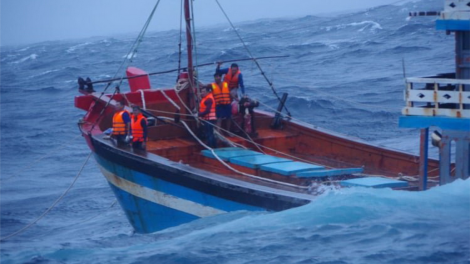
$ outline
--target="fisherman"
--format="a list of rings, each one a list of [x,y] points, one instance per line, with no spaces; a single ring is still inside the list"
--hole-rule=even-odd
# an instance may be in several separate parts
[[[204,129],[204,133],[208,144],[210,148],[216,148],[216,141],[214,135],[214,129],[215,123],[217,119],[216,114],[216,104],[212,93],[210,87],[203,86],[200,90],[202,101],[201,99],[199,110],[198,117],[202,118],[205,122],[203,122]]]
[[[144,117],[139,106],[135,105],[131,108],[133,109],[133,113],[131,122],[132,140],[132,145],[133,149],[140,149],[145,150],[146,146],[147,136],[147,121],[146,117]]]
[[[216,74],[217,73],[218,73],[222,75],[225,74],[224,78],[224,82],[227,82],[229,87],[230,91],[235,90],[239,97],[240,98],[244,97],[245,93],[245,89],[243,79],[243,75],[242,75],[240,70],[239,69],[238,64],[234,63],[230,65],[232,66],[229,68],[220,69],[222,62],[217,62]],[[239,89],[240,87],[241,92],[240,94]]]
[[[214,83],[212,83],[212,92],[216,105],[217,129],[219,132],[221,127],[223,120],[227,120],[227,130],[231,129],[230,128],[231,122],[231,104],[230,91],[227,83],[221,81],[221,73],[214,73]]]
[[[255,121],[255,117],[254,108],[259,106],[259,102],[255,100],[250,99],[250,98],[246,96],[240,100],[239,103],[239,112],[243,119],[242,126],[243,131],[249,135],[251,137],[255,137],[259,134],[256,132]]]
[[[118,145],[125,145],[129,143],[128,138],[130,135],[130,122],[131,120],[128,111],[124,110],[125,103],[122,101],[118,101],[116,104],[116,111],[113,117],[113,126],[112,137],[116,140]]]
[[[232,131],[237,134],[241,134],[242,133],[241,128],[242,130],[243,117],[240,112],[240,106],[239,104],[240,100],[235,90],[232,90],[230,93],[232,101],[231,104],[231,116],[232,124],[234,124],[233,128],[232,126]]]

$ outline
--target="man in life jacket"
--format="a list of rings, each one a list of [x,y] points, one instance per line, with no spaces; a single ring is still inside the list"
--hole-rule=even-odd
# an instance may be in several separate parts
[[[212,83],[212,93],[215,101],[216,107],[217,127],[217,131],[219,131],[221,127],[223,120],[227,120],[227,130],[229,130],[231,125],[231,113],[232,109],[231,104],[230,91],[227,83],[221,81],[221,74],[215,72],[214,77],[214,83]]]
[[[216,141],[214,135],[214,127],[217,119],[216,114],[216,103],[210,88],[202,86],[200,90],[201,96],[201,100],[199,108],[198,117],[203,119],[204,132],[208,145],[212,148],[216,148]]]
[[[130,122],[131,120],[128,111],[124,110],[124,105],[126,104],[122,101],[118,101],[116,104],[116,111],[113,117],[113,122],[112,129],[113,127],[112,137],[116,140],[118,145],[126,145],[128,142],[126,138],[131,135],[130,134]]]
[[[133,112],[131,120],[132,141],[132,145],[133,149],[140,149],[145,150],[146,146],[147,136],[147,119],[143,115],[141,112],[140,107],[134,105],[133,108]]]
[[[220,64],[221,66],[222,62],[218,62],[217,64],[216,73],[218,73],[222,75],[225,74],[223,81],[228,83],[228,84],[230,91],[235,90],[239,97],[240,98],[244,97],[245,93],[245,89],[243,80],[243,76],[240,71],[238,65],[235,63],[231,64],[231,67],[229,68],[220,69]],[[240,92],[241,89],[241,94]]]

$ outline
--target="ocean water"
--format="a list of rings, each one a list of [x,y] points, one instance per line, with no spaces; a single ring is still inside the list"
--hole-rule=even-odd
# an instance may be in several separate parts
[[[74,96],[78,95],[76,80],[79,75],[96,80],[113,77],[135,38],[137,34],[63,41],[52,41],[19,46],[1,47],[1,118],[0,237],[4,238],[29,224],[43,214],[69,187],[83,166],[83,170],[72,188],[49,213],[25,231],[0,243],[0,263],[375,263],[470,263],[470,180],[462,180],[423,192],[409,192],[356,188],[328,191],[309,205],[277,213],[238,212],[203,219],[152,234],[135,234],[92,158],[85,164],[89,150],[78,130],[77,122],[85,113],[74,107]],[[406,76],[423,76],[454,71],[454,38],[434,29],[434,17],[406,19],[408,12],[442,10],[442,0],[420,0],[334,16],[269,19],[236,24],[253,56],[290,55],[284,59],[261,60],[260,64],[279,92],[289,92],[287,106],[294,117],[318,126],[392,148],[418,153],[419,131],[398,128],[404,88],[402,58],[406,66]],[[177,68],[179,30],[162,32],[148,32],[132,65],[151,72]],[[229,26],[197,28],[197,63],[203,63],[249,57]],[[275,108],[277,100],[253,63],[239,62],[249,95]],[[176,78],[175,73],[151,78],[153,87],[172,87]],[[215,67],[200,68],[200,80],[209,83]],[[432,148],[431,155],[436,156],[436,150]],[[100,92],[104,86],[95,86]]]

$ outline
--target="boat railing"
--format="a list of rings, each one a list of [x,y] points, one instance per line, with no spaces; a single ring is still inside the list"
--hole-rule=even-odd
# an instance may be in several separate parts
[[[406,78],[406,88],[404,98],[406,105],[402,110],[402,114],[408,116],[443,116],[459,118],[470,118],[470,79],[451,79],[447,73],[446,76],[418,77],[412,77]]]

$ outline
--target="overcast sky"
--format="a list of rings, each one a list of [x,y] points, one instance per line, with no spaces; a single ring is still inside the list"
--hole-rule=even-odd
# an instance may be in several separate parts
[[[52,40],[72,39],[96,36],[108,36],[121,33],[139,32],[144,24],[157,0],[0,0],[0,45],[22,44]],[[362,9],[397,2],[396,0],[260,0],[218,0],[234,23],[262,18],[285,17],[292,17]],[[179,14],[180,0],[161,0],[149,30],[158,30],[179,29]],[[226,21],[215,0],[194,0],[196,27],[225,23]]]

